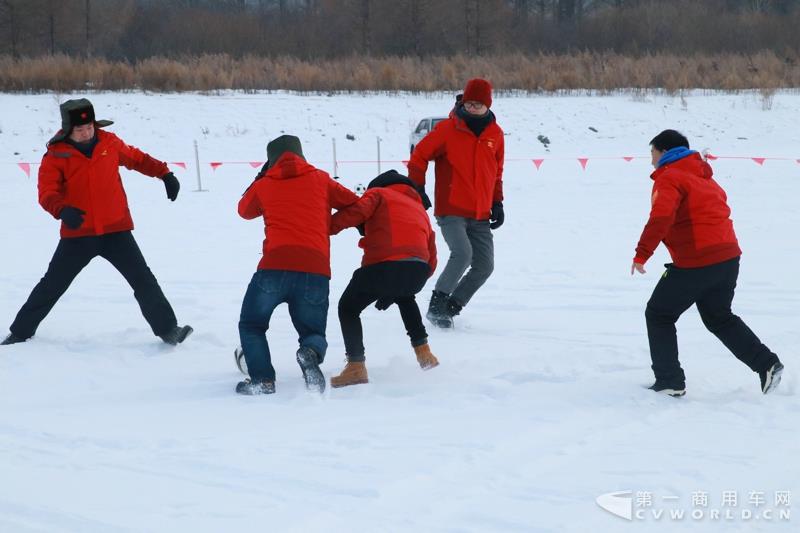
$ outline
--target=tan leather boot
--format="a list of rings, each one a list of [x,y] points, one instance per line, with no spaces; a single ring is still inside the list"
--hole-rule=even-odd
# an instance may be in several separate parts
[[[347,362],[345,367],[340,375],[332,377],[330,381],[332,388],[338,388],[353,385],[368,383],[368,376],[366,367],[364,362]]]
[[[433,355],[428,344],[427,343],[413,348],[414,349],[418,363],[423,370],[429,370],[439,365],[438,359]]]

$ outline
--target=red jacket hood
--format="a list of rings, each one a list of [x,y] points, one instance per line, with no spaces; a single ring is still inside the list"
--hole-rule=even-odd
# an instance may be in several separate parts
[[[272,179],[289,179],[318,170],[301,157],[291,152],[286,152],[280,156],[276,162],[264,175],[265,178]]]
[[[406,184],[399,183],[395,184],[389,185],[383,188],[392,190],[403,194],[421,203],[423,202],[418,192],[412,187]]]

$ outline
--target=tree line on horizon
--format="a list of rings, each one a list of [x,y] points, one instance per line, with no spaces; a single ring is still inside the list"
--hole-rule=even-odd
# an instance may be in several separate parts
[[[767,50],[796,62],[800,43],[800,0],[0,0],[0,54],[16,59],[59,55],[78,56],[134,63],[153,57],[170,58],[220,53],[231,56],[292,57],[307,61],[349,57],[400,57],[495,56],[509,54],[540,54],[611,53],[638,57],[650,54],[752,54]]]

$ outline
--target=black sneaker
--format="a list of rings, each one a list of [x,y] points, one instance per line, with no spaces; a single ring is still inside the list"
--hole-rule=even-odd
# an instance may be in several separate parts
[[[782,374],[784,367],[779,360],[768,369],[759,373],[761,389],[764,394],[767,394],[776,389],[780,383]]]
[[[10,333],[1,343],[0,341],[0,345],[10,345],[18,343],[26,342],[27,339],[22,338],[17,336],[12,333]]]
[[[166,343],[175,346],[180,343],[181,343],[193,332],[193,328],[187,325],[185,326],[175,326],[172,330],[165,334],[159,337]]]
[[[240,372],[245,375],[249,375],[247,367],[246,360],[244,356],[244,353],[241,347],[237,347],[234,352],[234,354],[236,365]]]
[[[461,310],[463,309],[463,305],[458,302],[452,298],[448,298],[446,306],[446,314],[451,318],[460,314]]]
[[[308,347],[301,347],[296,354],[296,358],[298,363],[301,368],[307,389],[321,393],[325,392],[326,380],[319,366],[320,363],[318,354],[312,349]]]
[[[656,381],[652,386],[648,387],[650,391],[651,390],[673,397],[683,397],[686,393],[685,385],[673,384],[666,384]]]
[[[256,382],[252,382],[251,378],[247,378],[243,381],[238,383],[236,387],[236,393],[244,395],[250,395],[273,394],[275,393],[275,385],[274,381],[263,380]]]

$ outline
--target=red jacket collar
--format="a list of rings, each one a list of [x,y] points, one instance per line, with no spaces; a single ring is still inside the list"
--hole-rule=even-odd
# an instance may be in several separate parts
[[[703,160],[699,153],[695,153],[686,157],[664,165],[658,168],[651,173],[651,179],[656,180],[669,170],[676,170],[693,174],[706,179],[710,179],[713,175],[713,171],[711,167],[707,162]]]

